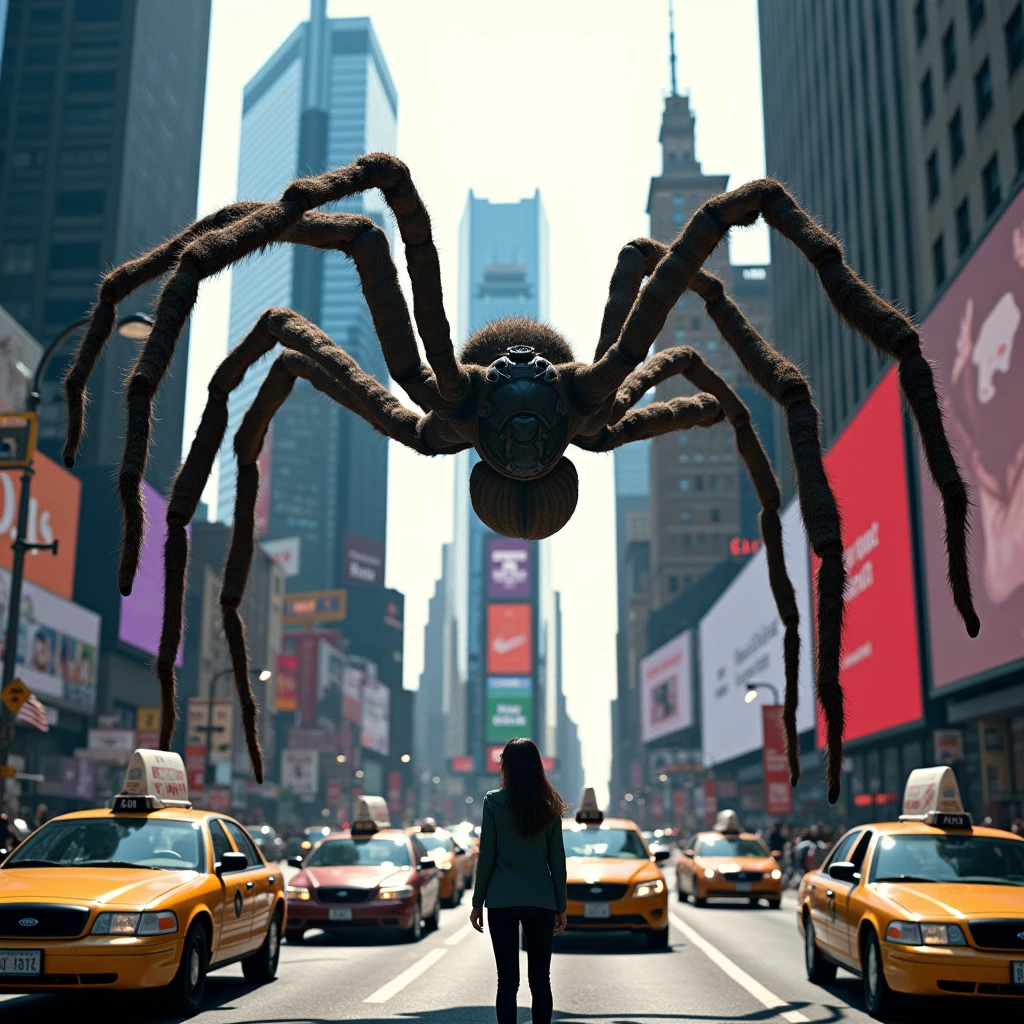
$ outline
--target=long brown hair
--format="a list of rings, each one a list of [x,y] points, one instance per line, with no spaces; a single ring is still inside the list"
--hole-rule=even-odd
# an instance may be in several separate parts
[[[535,836],[561,817],[568,807],[546,777],[539,750],[531,739],[519,737],[507,742],[501,756],[500,784],[506,791],[509,806],[514,819],[517,833],[525,838]]]

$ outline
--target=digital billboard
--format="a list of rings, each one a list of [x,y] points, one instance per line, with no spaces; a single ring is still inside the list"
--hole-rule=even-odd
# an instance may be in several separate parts
[[[493,599],[528,599],[531,595],[530,557],[531,547],[528,542],[515,539],[500,538],[487,541],[488,596]]]
[[[158,654],[164,603],[164,549],[167,533],[166,515],[167,501],[145,480],[142,485],[144,509],[147,525],[138,570],[131,595],[121,598],[118,639],[154,656]],[[175,664],[180,667],[183,663],[183,639],[178,651]],[[185,528],[189,538],[191,534],[190,526]]]
[[[701,675],[703,752],[708,764],[718,764],[762,747],[762,724],[758,706],[745,703],[748,683],[769,683],[777,689],[781,701],[786,686],[783,644],[785,631],[771,591],[766,552],[762,547],[748,562],[701,620],[699,631]],[[800,620],[799,701],[796,726],[800,732],[815,728],[812,601],[810,595],[810,569],[808,544],[798,503],[794,499],[781,516],[786,567],[794,589]],[[771,699],[771,690],[761,691],[759,704]]]
[[[515,737],[530,737],[532,733],[532,676],[489,676],[486,681],[486,706],[485,743],[503,743]]]
[[[686,631],[645,657],[640,664],[641,710],[641,742],[646,743],[693,725],[692,677],[691,672],[691,631]]]
[[[489,604],[487,608],[487,674],[492,675],[517,675],[532,673],[532,605],[514,602],[514,604]]]
[[[944,531],[941,501],[920,451],[919,457],[927,603],[933,687],[940,689],[1024,658],[1024,467],[1024,416],[1020,407],[1024,393],[1024,352],[1016,351],[1024,299],[1024,191],[1008,207],[923,322],[920,331],[922,346],[940,384],[946,425],[973,504],[968,549],[974,580],[973,596],[982,629],[976,639],[969,638],[951,600],[946,581]]]
[[[385,756],[389,755],[390,691],[386,685],[368,676],[364,681],[362,693],[362,730],[361,747]]]
[[[385,577],[385,546],[381,542],[346,531],[343,535],[343,576],[345,584],[366,584],[383,586]]]
[[[849,741],[919,720],[923,713],[903,424],[896,367],[890,368],[824,457],[825,468],[842,513],[844,566],[846,570],[845,625],[840,656],[840,679],[845,695],[845,739]],[[818,745],[823,745],[823,730],[819,721]],[[815,574],[819,563],[812,553],[812,567]]]

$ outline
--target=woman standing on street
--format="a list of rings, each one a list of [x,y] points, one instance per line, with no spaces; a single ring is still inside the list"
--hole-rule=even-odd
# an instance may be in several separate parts
[[[496,1009],[498,1024],[516,1024],[519,981],[519,925],[523,927],[526,941],[533,1024],[550,1024],[554,1006],[549,977],[553,940],[566,926],[566,866],[560,817],[568,808],[546,777],[538,748],[530,739],[518,738],[508,741],[501,756],[500,789],[488,793],[484,799],[479,859],[470,920],[477,931],[483,932],[483,905],[488,907],[488,924],[498,972]]]

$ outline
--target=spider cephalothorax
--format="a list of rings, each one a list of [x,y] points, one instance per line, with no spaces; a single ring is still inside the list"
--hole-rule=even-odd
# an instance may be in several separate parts
[[[123,594],[130,593],[139,562],[144,526],[141,486],[147,461],[152,403],[203,279],[275,242],[338,250],[354,261],[390,374],[425,414],[410,411],[310,321],[288,309],[269,309],[225,359],[209,384],[209,400],[187,458],[175,478],[167,510],[164,619],[156,668],[162,695],[161,747],[169,749],[177,715],[174,664],[182,635],[188,544],[186,533],[227,428],[227,398],[253,364],[282,345],[234,439],[238,468],[234,526],[223,574],[221,606],[250,756],[257,781],[263,772],[244,630],[238,611],[254,551],[254,522],[259,483],[257,461],[271,420],[300,376],[391,438],[429,456],[476,448],[481,457],[470,477],[471,498],[480,519],[499,533],[533,539],[552,535],[570,520],[578,498],[577,473],[563,453],[569,444],[597,453],[672,431],[729,422],[762,506],[760,523],[774,599],[785,628],[786,695],[783,715],[793,784],[800,772],[796,726],[799,617],[783,554],[779,486],[744,405],[730,386],[689,346],[668,348],[646,357],[683,292],[693,290],[751,378],[784,408],[805,529],[820,564],[816,582],[817,646],[815,692],[827,727],[826,770],[830,802],[840,795],[844,712],[839,670],[845,576],[840,515],[822,464],[817,412],[802,373],[760,336],[702,265],[732,225],[749,225],[761,217],[805,253],[838,313],[882,352],[899,360],[899,377],[945,509],[948,576],[954,602],[971,637],[978,634],[966,550],[968,496],[948,443],[931,373],[912,322],[874,293],[844,262],[840,245],[800,208],[781,184],[768,178],[711,198],[697,211],[670,246],[640,238],[622,248],[613,274],[593,362],[577,362],[567,342],[551,328],[524,319],[500,320],[477,331],[456,356],[443,304],[438,259],[427,214],[403,162],[380,153],[363,156],[345,168],[293,182],[276,202],[239,202],[199,221],[153,251],[111,272],[103,282],[88,330],[64,381],[69,420],[64,462],[72,466],[84,431],[85,385],[114,324],[117,303],[145,282],[170,272],[157,304],[154,326],[128,380],[126,441],[118,482],[125,523],[118,579]],[[416,324],[428,363],[424,365],[386,237],[372,219],[348,213],[316,213],[316,208],[377,187],[394,215],[405,246]],[[687,377],[699,394],[636,406],[647,391],[677,374]]]

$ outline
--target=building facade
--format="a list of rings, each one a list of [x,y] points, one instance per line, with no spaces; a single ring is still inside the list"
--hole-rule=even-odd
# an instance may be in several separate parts
[[[244,91],[237,194],[244,199],[275,199],[296,176],[348,164],[367,151],[395,151],[397,94],[371,22],[367,18],[327,19],[325,0],[314,0],[310,20],[299,26],[249,82]],[[265,508],[262,537],[270,541],[292,541],[298,552],[298,569],[287,581],[289,593],[327,589],[345,585],[344,533],[383,547],[386,532],[387,440],[350,412],[315,391],[308,382],[300,381],[275,417],[260,465]],[[369,373],[387,385],[387,369],[353,264],[340,253],[281,246],[233,269],[229,344],[238,344],[268,306],[291,306],[319,325]],[[268,360],[253,368],[230,399],[227,437],[220,459],[218,518],[230,522],[234,508],[236,467],[230,441],[270,367]],[[380,195],[375,191],[345,199],[331,208],[373,216],[394,243],[393,222]]]

